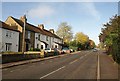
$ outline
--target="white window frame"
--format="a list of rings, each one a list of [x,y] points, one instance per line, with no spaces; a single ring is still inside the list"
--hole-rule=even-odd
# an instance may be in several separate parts
[[[37,48],[39,48],[39,44],[37,44]]]
[[[28,39],[30,39],[31,32],[29,30],[28,33]]]
[[[46,41],[50,40],[49,39],[48,35],[47,37],[46,35]]]
[[[12,38],[10,37],[12,37],[12,32],[7,30],[6,33],[6,37]]]
[[[12,43],[5,43],[6,45],[6,51],[11,51],[12,45]]]
[[[38,39],[40,42],[40,39],[41,35],[39,33],[38,35]]]

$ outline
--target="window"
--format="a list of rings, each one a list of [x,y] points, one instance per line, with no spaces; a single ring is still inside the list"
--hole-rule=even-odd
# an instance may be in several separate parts
[[[28,39],[30,39],[30,31],[28,31]]]
[[[48,36],[46,36],[46,41],[48,41]]]
[[[11,49],[12,43],[6,43],[6,51],[11,51]]]
[[[6,37],[8,37],[8,31],[6,31]]]
[[[7,31],[6,32],[6,37],[11,37],[12,33],[13,32]]]
[[[38,40],[40,41],[40,33],[38,36]]]
[[[43,49],[43,45],[41,45],[41,49]]]
[[[54,43],[54,38],[52,39],[53,41]]]
[[[49,45],[45,45],[45,48],[49,47],[47,46]]]
[[[37,44],[37,48],[39,48],[39,44]]]

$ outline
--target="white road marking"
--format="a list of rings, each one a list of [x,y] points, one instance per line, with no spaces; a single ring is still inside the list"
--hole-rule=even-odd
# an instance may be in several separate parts
[[[60,68],[47,74],[39,78],[42,79],[58,71],[66,67],[67,66],[64,66]]]
[[[77,59],[73,61],[68,64],[73,64],[75,62],[79,60]]]
[[[97,81],[100,81],[100,64],[99,59],[99,55],[98,53],[98,58],[97,69]]]
[[[86,56],[90,54],[85,54],[84,56],[80,57],[80,59],[84,58]]]
[[[10,71],[10,72],[14,72],[12,71],[14,70]]]

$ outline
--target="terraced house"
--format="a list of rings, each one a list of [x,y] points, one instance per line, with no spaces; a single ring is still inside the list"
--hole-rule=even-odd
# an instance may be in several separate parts
[[[24,51],[29,51],[32,47],[33,49],[35,48],[42,49],[49,48],[53,48],[58,47],[56,48],[61,49],[63,44],[62,39],[59,37],[54,33],[54,29],[47,30],[45,29],[43,24],[41,24],[37,26],[35,26],[27,22],[27,20],[25,16],[20,17],[20,19],[15,18],[11,16],[9,16],[5,22],[7,25],[15,26],[17,30],[18,32],[19,30],[19,36],[16,36],[20,38],[19,39],[18,43],[19,41],[18,45],[19,43],[18,47],[18,51],[22,51],[23,43],[23,35],[24,25],[24,21],[26,21],[25,26],[25,38],[24,47]]]
[[[1,53],[3,51],[11,51],[18,52],[19,48],[19,36],[20,32],[17,28],[17,26],[14,26],[10,24],[10,25],[7,24],[1,21],[0,22],[0,49]]]
[[[35,36],[36,40],[35,38],[35,48],[43,49],[48,48],[53,48],[58,47],[56,48],[61,49],[63,44],[62,41],[62,39],[56,35],[55,36],[54,29],[50,29],[49,31],[45,29],[44,30],[44,25],[42,24],[40,25],[38,25],[38,27],[42,33],[36,33]]]

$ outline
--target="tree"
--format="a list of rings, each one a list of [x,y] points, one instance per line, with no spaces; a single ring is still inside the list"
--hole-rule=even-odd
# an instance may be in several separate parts
[[[88,49],[87,46],[88,48],[89,38],[89,37],[83,33],[82,32],[78,32],[75,34],[75,38],[78,48],[78,50],[83,50]]]
[[[101,42],[105,45],[103,46],[106,46],[106,49],[107,53],[112,55],[114,60],[119,63],[120,63],[120,48],[119,50],[120,42],[120,36],[119,38],[120,32],[120,24],[119,26],[120,22],[120,16],[114,15],[116,16],[114,16],[111,18],[110,18],[109,22],[108,22],[105,24],[104,25],[105,28],[102,28],[102,32],[99,36],[100,42]]]
[[[71,30],[72,29],[70,25],[67,24],[67,22],[62,22],[58,27],[56,34],[60,37],[64,39],[62,40],[66,43],[70,43],[68,42],[71,41],[73,37],[73,34]]]
[[[72,50],[77,50],[77,45],[76,40],[73,40],[69,42],[69,48],[74,49]]]
[[[86,48],[91,49],[95,48],[95,46],[96,46],[94,41],[93,40],[89,40],[88,45],[89,46]]]
[[[83,33],[81,32],[79,32],[75,34],[75,38],[76,42],[82,44],[82,45],[89,41],[89,37]]]

